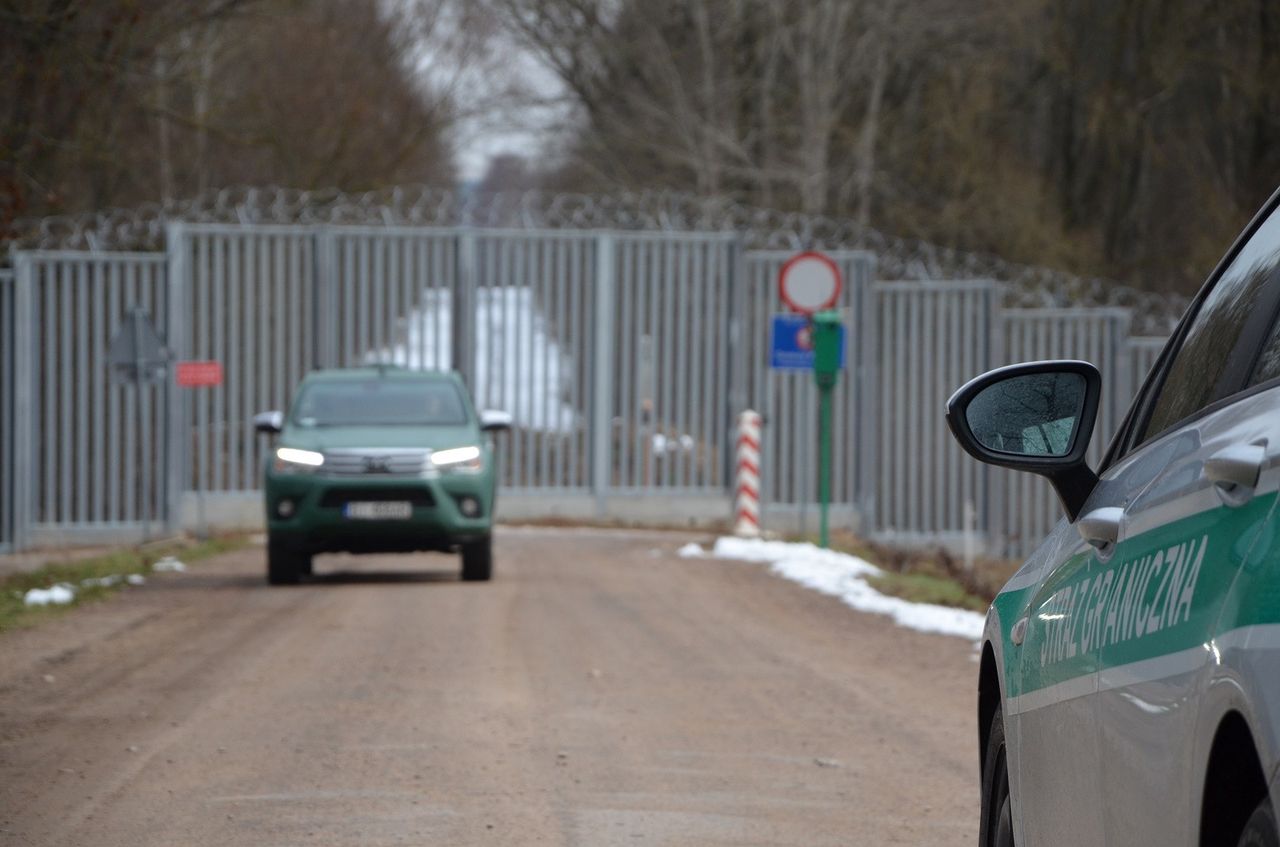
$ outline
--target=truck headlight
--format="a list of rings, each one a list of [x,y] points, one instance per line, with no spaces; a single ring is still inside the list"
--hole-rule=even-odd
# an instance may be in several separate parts
[[[482,452],[478,446],[467,446],[435,451],[431,454],[430,460],[433,467],[441,471],[450,472],[478,472],[483,468]]]
[[[274,469],[278,472],[285,473],[304,473],[313,471],[324,463],[324,454],[319,452],[295,448],[281,447],[275,451]]]

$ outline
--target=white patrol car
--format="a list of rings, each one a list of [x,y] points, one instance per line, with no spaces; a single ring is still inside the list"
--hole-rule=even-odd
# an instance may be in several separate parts
[[[1062,845],[1279,845],[1275,802],[1280,793],[1280,515],[1280,200],[1278,191],[1232,247],[1188,310],[1137,396],[1096,475],[1084,461],[1101,390],[1098,370],[1083,361],[1036,362],[999,369],[969,382],[947,402],[948,425],[968,453],[985,462],[1047,476],[1059,495],[1068,516],[999,593],[987,615],[979,678],[978,725],[982,794],[980,845]]]

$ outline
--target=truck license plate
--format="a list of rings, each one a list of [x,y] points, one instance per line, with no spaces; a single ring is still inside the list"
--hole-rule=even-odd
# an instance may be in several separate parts
[[[376,520],[397,519],[409,519],[412,515],[412,506],[410,502],[404,501],[381,501],[379,502],[349,502],[344,505],[344,516],[350,519],[372,519]]]

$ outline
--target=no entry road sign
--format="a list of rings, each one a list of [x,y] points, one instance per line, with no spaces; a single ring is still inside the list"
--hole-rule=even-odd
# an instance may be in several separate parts
[[[779,293],[783,303],[794,312],[807,315],[831,308],[837,303],[842,287],[842,278],[837,264],[824,254],[807,250],[794,256],[784,263],[779,273]]]

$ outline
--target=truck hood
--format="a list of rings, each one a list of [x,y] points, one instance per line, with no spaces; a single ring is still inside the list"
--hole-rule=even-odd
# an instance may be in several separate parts
[[[440,449],[481,444],[481,434],[476,426],[390,426],[368,427],[300,427],[288,424],[284,429],[279,442],[280,446],[319,451],[346,448],[399,448]]]

